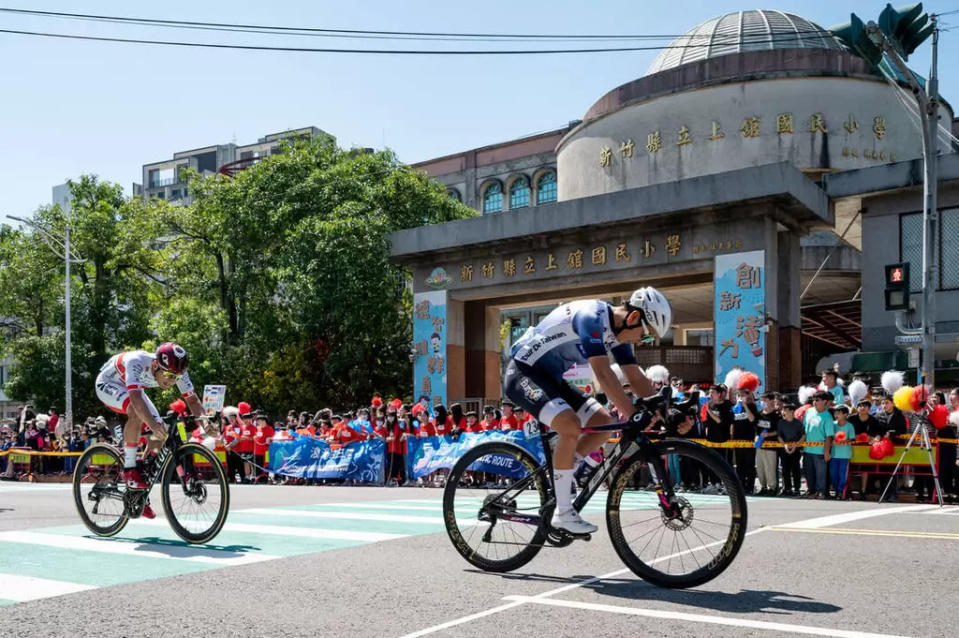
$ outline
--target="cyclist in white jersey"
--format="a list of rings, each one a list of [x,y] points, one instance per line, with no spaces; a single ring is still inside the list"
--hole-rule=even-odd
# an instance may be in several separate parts
[[[145,393],[144,388],[151,387],[169,388],[176,383],[192,415],[202,415],[202,406],[187,372],[190,357],[181,346],[168,342],[160,345],[155,354],[140,350],[120,353],[110,358],[100,371],[96,380],[97,397],[110,409],[128,417],[123,431],[124,445],[124,468],[123,477],[129,489],[146,489],[147,485],[136,465],[138,444],[141,436],[141,424],[147,424],[161,441],[166,435],[167,430],[156,407]],[[154,518],[155,514],[148,504],[143,511],[143,517]]]
[[[610,436],[606,431],[581,436],[581,428],[602,426],[613,422],[611,415],[595,400],[563,380],[563,373],[574,364],[588,363],[602,389],[625,420],[633,414],[634,407],[611,367],[609,355],[619,364],[634,394],[645,397],[654,394],[654,388],[636,363],[631,342],[653,341],[657,334],[661,339],[671,327],[671,308],[665,297],[653,287],[644,287],[634,292],[627,303],[615,306],[599,300],[583,300],[561,305],[548,314],[538,325],[529,329],[511,348],[512,359],[505,370],[504,395],[557,432],[559,437],[553,456],[554,479],[557,505],[552,521],[553,526],[579,535],[595,532],[597,528],[581,518],[573,508],[571,494],[575,462],[601,446]]]

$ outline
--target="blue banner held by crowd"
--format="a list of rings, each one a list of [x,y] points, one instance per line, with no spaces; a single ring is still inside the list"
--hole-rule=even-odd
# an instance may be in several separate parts
[[[522,431],[486,431],[488,432],[462,434],[456,439],[450,436],[417,438],[409,440],[408,459],[411,478],[420,478],[441,469],[450,469],[469,450],[481,443],[501,440],[516,444],[528,451],[541,462],[545,461],[541,441],[538,436],[528,439]],[[502,456],[484,458],[471,465],[470,469],[476,471],[487,471],[519,477],[521,473],[518,462]]]
[[[382,483],[384,474],[385,442],[379,439],[355,443],[342,447],[332,448],[326,442],[308,437],[299,437],[292,441],[270,443],[269,472],[292,477],[310,479],[347,479],[373,483]]]

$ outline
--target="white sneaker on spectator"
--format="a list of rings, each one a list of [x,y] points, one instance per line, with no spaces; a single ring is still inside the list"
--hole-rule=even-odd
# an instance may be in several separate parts
[[[595,533],[598,528],[594,525],[584,520],[577,511],[571,509],[563,513],[555,512],[551,522],[552,527],[564,530],[575,535],[581,535]]]

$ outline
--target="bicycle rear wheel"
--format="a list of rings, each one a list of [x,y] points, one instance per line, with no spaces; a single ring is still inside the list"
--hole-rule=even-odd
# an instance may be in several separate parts
[[[75,505],[83,523],[93,533],[102,536],[112,536],[122,530],[129,520],[126,512],[124,499],[125,487],[121,490],[119,486],[123,483],[122,474],[124,463],[122,456],[113,446],[105,444],[96,444],[87,449],[78,459],[73,476],[73,492]]]
[[[688,441],[668,440],[651,443],[657,459],[652,468],[642,452],[633,455],[615,478],[608,496],[607,521],[612,544],[623,561],[632,571],[645,580],[662,587],[681,588],[697,586],[715,578],[727,568],[740,549],[746,532],[747,512],[744,492],[732,469],[719,455],[707,448]],[[658,491],[661,487],[665,495],[672,494],[672,502],[664,505]],[[665,476],[658,476],[657,465]]]
[[[170,457],[163,470],[161,488],[163,506],[170,524],[176,534],[186,541],[195,544],[206,543],[216,536],[225,524],[229,507],[229,491],[226,475],[217,456],[205,447],[194,443],[187,443],[179,446]]]
[[[445,488],[443,507],[445,527],[455,548],[468,562],[486,571],[503,572],[514,570],[526,564],[538,553],[546,539],[548,526],[544,522],[551,513],[544,511],[548,500],[548,477],[544,467],[528,452],[517,445],[505,442],[491,442],[478,445],[462,456],[452,469]]]

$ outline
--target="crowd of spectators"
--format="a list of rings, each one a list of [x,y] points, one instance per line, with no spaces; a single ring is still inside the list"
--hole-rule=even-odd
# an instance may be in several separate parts
[[[852,464],[854,443],[873,446],[888,438],[892,444],[903,446],[913,426],[894,400],[895,389],[869,385],[869,375],[853,374],[848,388],[834,369],[824,371],[816,384],[805,385],[792,393],[765,392],[758,395],[753,384],[741,382],[748,376],[739,372],[726,378],[727,383],[713,385],[707,389],[697,386],[685,387],[680,379],[671,379],[674,397],[682,398],[692,391],[701,393],[699,409],[689,408],[687,414],[673,415],[666,426],[671,435],[702,439],[716,446],[734,468],[748,494],[821,499],[880,498],[886,486],[893,465],[875,463],[876,457]],[[925,407],[946,406],[951,416],[948,421],[935,427],[924,425],[932,443],[939,441],[936,465],[945,502],[956,503],[959,480],[955,442],[959,420],[959,387],[946,394],[940,390],[927,395]],[[928,464],[905,466],[891,483],[885,500],[897,500],[902,492],[909,488],[919,503],[933,499],[933,481]],[[711,492],[722,488],[697,475],[687,489]],[[898,460],[902,447],[886,457]],[[740,443],[737,447],[718,447],[730,441]]]
[[[875,464],[852,464],[852,442],[874,444],[886,437],[902,437],[911,431],[908,419],[896,405],[891,392],[880,386],[870,386],[866,375],[854,375],[848,387],[833,369],[823,372],[816,385],[806,385],[791,393],[758,392],[745,374],[728,376],[726,384],[688,385],[659,366],[649,370],[656,386],[671,385],[674,398],[681,401],[697,395],[699,407],[673,413],[659,423],[670,435],[705,440],[727,458],[748,493],[763,496],[851,499],[880,494],[889,477]],[[464,410],[461,404],[433,405],[425,395],[413,404],[394,399],[386,401],[375,393],[368,405],[340,411],[324,408],[314,413],[292,410],[280,421],[244,402],[222,409],[219,435],[212,439],[200,427],[191,434],[194,439],[225,452],[228,475],[232,482],[324,483],[274,475],[268,472],[266,459],[270,443],[308,436],[337,447],[375,439],[386,442],[385,479],[388,485],[443,485],[445,471],[418,480],[406,475],[410,438],[448,436],[495,430],[521,430],[533,418],[507,400],[484,406],[481,413]],[[47,414],[37,414],[27,405],[12,426],[0,427],[0,451],[17,446],[37,451],[81,451],[94,442],[113,442],[114,425],[101,416],[91,417],[70,429],[52,407]],[[932,499],[933,487],[928,467],[914,466],[899,474],[886,498],[897,499],[901,490],[911,489],[919,502]],[[938,471],[945,501],[955,503],[959,479],[955,442],[942,442],[938,447]],[[929,405],[946,405],[955,418],[942,429],[929,428],[930,436],[955,441],[959,419],[959,387],[948,394],[933,392],[928,398]],[[33,473],[66,474],[72,472],[75,456],[44,456],[34,462]],[[706,476],[672,467],[683,489],[708,493],[722,490]],[[0,456],[0,478],[15,478],[11,462]],[[171,410],[185,411],[182,401],[173,403]],[[731,441],[740,443],[735,447],[718,447]],[[596,398],[607,404],[602,393]]]
[[[520,430],[533,418],[508,401],[484,406],[482,415],[475,411],[464,411],[461,404],[455,402],[449,406],[431,404],[429,398],[424,396],[412,404],[396,399],[386,402],[375,393],[369,404],[340,412],[325,408],[312,412],[289,410],[284,421],[271,421],[268,415],[243,402],[224,408],[221,414],[221,438],[213,442],[226,448],[228,476],[233,482],[282,482],[286,483],[327,482],[270,476],[266,467],[265,456],[272,441],[289,441],[296,437],[308,437],[325,442],[335,447],[376,439],[384,440],[386,450],[385,479],[388,485],[442,485],[443,473],[415,480],[407,475],[407,459],[410,438],[449,436],[492,430]],[[206,438],[203,430],[197,429],[192,435],[197,441]]]

